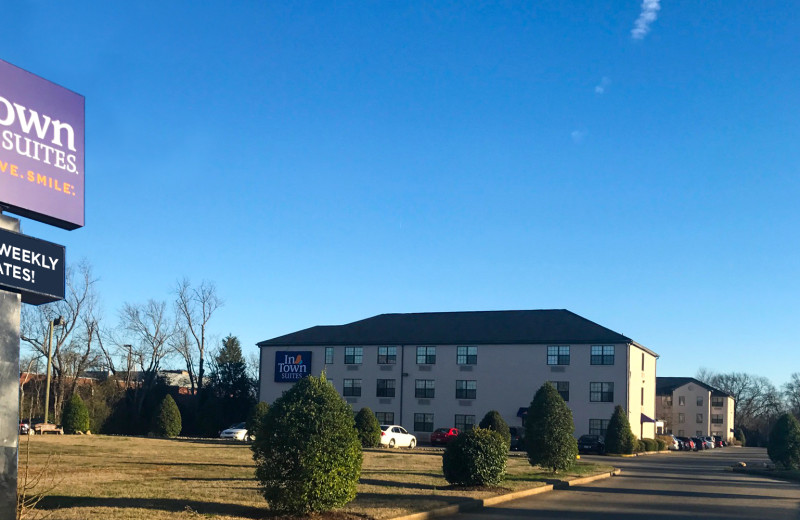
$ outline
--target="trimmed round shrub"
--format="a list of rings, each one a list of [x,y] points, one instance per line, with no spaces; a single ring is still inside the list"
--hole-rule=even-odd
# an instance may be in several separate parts
[[[746,446],[746,437],[744,431],[740,428],[735,430],[735,432],[734,437],[736,441],[740,442],[741,446]]]
[[[360,443],[363,448],[369,448],[378,447],[380,444],[381,432],[380,425],[376,417],[369,407],[363,407],[357,414],[355,418],[355,427],[357,431]]]
[[[664,451],[668,449],[668,445],[667,444],[664,440],[660,439],[656,439],[657,447],[657,451]]]
[[[646,445],[643,440],[639,439],[635,439],[634,444],[635,444],[634,451],[636,453],[641,453],[647,451],[647,449]]]
[[[511,437],[509,427],[499,412],[494,410],[490,410],[479,423],[479,427],[497,432],[504,440],[506,442],[507,448],[510,448]]]
[[[776,465],[788,470],[796,469],[800,469],[800,424],[794,416],[788,413],[783,413],[778,418],[769,435],[768,454],[770,458]]]
[[[179,409],[172,396],[167,394],[163,399],[155,416],[152,431],[155,436],[173,438],[178,436],[182,428],[182,419]]]
[[[610,420],[605,439],[606,452],[614,454],[631,454],[638,448],[636,438],[631,430],[629,421],[627,415],[621,406],[617,404]]]
[[[550,469],[554,472],[570,468],[575,462],[578,452],[577,441],[573,435],[574,429],[574,424],[571,411],[555,388],[549,383],[545,383],[536,393],[529,407],[525,425],[526,438],[525,443],[530,464]]]
[[[273,403],[261,424],[251,448],[256,466],[255,474],[262,494],[274,512],[298,515],[328,511],[342,506],[354,499],[362,465],[361,445],[355,427],[352,410],[322,373],[320,377],[309,376],[302,378]]]
[[[62,425],[65,432],[69,434],[79,433],[85,433],[89,428],[90,421],[88,409],[84,402],[80,397],[77,392],[74,392],[67,402],[65,406],[62,418]]]
[[[246,427],[250,436],[254,437],[260,426],[269,409],[269,405],[265,402],[262,401],[255,404],[252,408],[246,422]]]
[[[466,432],[461,433],[447,444],[443,457],[443,471],[445,479],[452,484],[460,486],[483,486],[499,484],[504,478],[508,453],[508,446],[505,440],[498,432],[478,427]]]
[[[646,438],[642,439],[642,440],[645,446],[645,451],[652,452],[657,451],[658,447],[657,443],[654,439]]]

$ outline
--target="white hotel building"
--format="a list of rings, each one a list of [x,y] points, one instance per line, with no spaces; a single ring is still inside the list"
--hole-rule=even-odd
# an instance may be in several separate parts
[[[546,380],[553,383],[572,409],[576,436],[589,433],[604,433],[616,404],[627,410],[632,430],[639,437],[655,437],[656,362],[658,355],[635,341],[566,310],[529,310],[525,311],[503,311],[384,314],[340,326],[317,326],[261,342],[259,400],[271,403],[292,384],[280,381],[290,371],[319,375],[322,370],[355,411],[368,406],[383,424],[402,424],[424,442],[436,427],[472,428],[490,410],[498,410],[510,426],[519,426],[536,391]],[[299,366],[287,367],[287,359]]]

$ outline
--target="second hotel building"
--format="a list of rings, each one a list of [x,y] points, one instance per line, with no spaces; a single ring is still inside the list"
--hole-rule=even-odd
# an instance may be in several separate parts
[[[313,327],[258,343],[261,352],[259,398],[271,404],[299,377],[307,373],[319,375],[322,371],[355,411],[368,406],[382,424],[401,424],[425,442],[436,427],[472,428],[490,410],[498,410],[510,426],[520,426],[536,390],[546,381],[552,382],[572,410],[576,434],[604,433],[616,404],[627,410],[633,432],[642,439],[655,436],[655,391],[657,354],[629,338],[566,310],[526,310],[522,311],[496,311],[384,314],[343,325]]]

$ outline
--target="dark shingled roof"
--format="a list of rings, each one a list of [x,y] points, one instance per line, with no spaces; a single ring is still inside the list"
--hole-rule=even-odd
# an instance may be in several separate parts
[[[713,396],[718,396],[727,397],[731,395],[710,385],[691,377],[656,377],[656,395],[671,395],[674,390],[688,383],[692,383],[705,388],[711,392]]]
[[[347,324],[335,326],[317,326],[261,342],[257,346],[370,345],[398,345],[507,344],[636,343],[629,338],[584,318],[570,311],[562,310],[529,310],[384,314]]]

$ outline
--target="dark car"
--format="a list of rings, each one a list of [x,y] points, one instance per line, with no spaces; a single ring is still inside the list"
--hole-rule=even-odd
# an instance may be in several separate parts
[[[679,443],[679,450],[690,451],[694,449],[694,442],[690,438],[686,437],[676,437]]]
[[[29,424],[26,422],[20,422],[19,425],[19,434],[22,435],[28,435],[32,432],[31,431]]]
[[[713,438],[715,443],[715,447],[719,448],[724,447],[728,444],[719,436],[713,436]]]
[[[577,441],[579,453],[594,453],[603,454],[605,450],[604,438],[599,435],[582,435]]]
[[[510,444],[510,449],[516,451],[520,451],[525,450],[525,443],[524,428],[520,427],[510,427],[509,432],[511,437]]]
[[[695,445],[694,450],[697,451],[701,451],[705,449],[707,449],[706,445],[703,439],[698,437],[692,437],[691,439],[694,443]]]
[[[456,428],[439,428],[432,432],[430,438],[430,442],[432,446],[446,445],[456,437],[457,437],[460,431]]]

